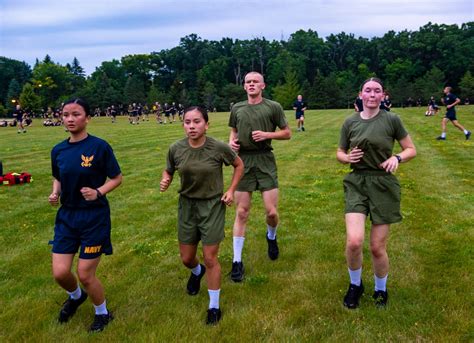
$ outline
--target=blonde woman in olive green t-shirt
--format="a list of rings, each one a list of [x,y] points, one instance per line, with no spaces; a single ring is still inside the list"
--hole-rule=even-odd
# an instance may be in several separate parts
[[[400,209],[400,187],[396,178],[392,173],[396,171],[400,163],[408,161],[416,156],[416,148],[398,116],[378,108],[384,96],[384,90],[382,82],[375,77],[364,81],[359,95],[362,99],[363,105],[363,111],[354,114],[345,121],[341,131],[341,136],[336,158],[343,164],[351,163],[352,172],[344,178],[344,187],[346,207],[345,216],[347,237],[346,244],[346,257],[350,279],[350,286],[344,298],[344,306],[351,309],[357,308],[364,289],[361,278],[362,270],[362,251],[364,239],[366,217],[370,216],[372,223],[370,235],[370,246],[373,264],[375,284],[375,290],[373,297],[377,306],[385,306],[388,298],[386,284],[389,267],[389,261],[386,249],[390,225],[401,220]],[[399,154],[393,155],[392,151],[395,140],[399,142],[402,150]]]

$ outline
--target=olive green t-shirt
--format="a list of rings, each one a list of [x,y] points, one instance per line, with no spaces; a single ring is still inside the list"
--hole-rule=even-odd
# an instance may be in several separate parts
[[[189,145],[188,138],[185,138],[176,142],[170,146],[168,153],[166,171],[172,175],[177,169],[180,176],[181,182],[181,186],[178,192],[182,195],[189,198],[200,199],[210,199],[223,194],[223,179],[222,164],[229,165],[233,163],[237,155],[227,144],[210,137],[206,137],[206,142],[200,147],[194,148]]]
[[[259,104],[252,105],[248,104],[248,100],[237,103],[232,107],[229,122],[230,127],[237,129],[241,153],[260,151],[272,151],[271,139],[260,142],[255,142],[252,138],[252,131],[275,132],[277,127],[281,129],[288,125],[282,106],[278,103],[264,98]]]
[[[347,151],[356,147],[360,148],[365,154],[359,163],[351,164],[351,169],[358,170],[381,170],[379,165],[386,160],[391,157],[395,140],[399,141],[409,135],[404,127],[400,118],[395,114],[381,109],[376,116],[367,120],[360,117],[360,113],[355,113],[346,119],[342,127],[340,136],[339,147],[344,150]]]

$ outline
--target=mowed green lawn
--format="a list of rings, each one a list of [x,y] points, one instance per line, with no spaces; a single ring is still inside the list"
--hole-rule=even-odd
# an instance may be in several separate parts
[[[112,213],[114,254],[103,258],[97,274],[105,286],[109,306],[116,318],[104,332],[93,336],[105,341],[310,341],[473,341],[473,303],[474,141],[465,141],[464,135],[452,126],[448,127],[448,141],[435,141],[440,132],[441,116],[424,117],[425,108],[395,109],[401,116],[417,147],[418,158],[401,166],[397,173],[401,181],[403,222],[393,225],[389,243],[391,267],[388,284],[389,306],[384,310],[376,309],[371,300],[373,281],[367,241],[363,275],[366,291],[359,309],[350,311],[343,307],[342,298],[348,286],[348,278],[344,255],[345,237],[342,180],[349,167],[336,162],[335,155],[341,125],[349,110],[307,111],[306,132],[295,132],[293,112],[287,112],[293,132],[292,140],[273,142],[279,169],[281,223],[278,231],[281,254],[277,261],[271,262],[266,255],[264,212],[259,194],[255,194],[243,255],[247,273],[244,283],[234,284],[228,278],[232,260],[232,228],[234,208],[228,210],[226,220],[226,238],[221,247],[220,258],[223,274],[221,297],[223,319],[217,327],[207,327],[204,322],[208,301],[206,281],[197,297],[188,296],[185,287],[189,272],[180,262],[176,234],[178,177],[166,193],[159,193],[159,183],[169,145],[184,135],[180,123],[158,125],[153,118],[136,126],[130,125],[124,117],[115,125],[107,118],[93,118],[89,125],[89,132],[105,139],[112,145],[124,175],[123,185],[109,195]],[[28,185],[0,188],[0,341],[82,341],[93,338],[86,331],[93,318],[93,308],[88,300],[67,325],[58,325],[56,319],[66,293],[53,281],[50,268],[50,247],[56,210],[47,203],[51,188],[50,149],[68,136],[61,127],[42,127],[37,119],[26,134],[17,134],[15,128],[0,128],[0,155],[5,171],[27,171],[33,174],[34,182]],[[210,115],[209,135],[226,141],[228,136],[227,112]],[[474,131],[474,107],[459,106],[457,115],[463,125]],[[226,168],[226,183],[229,184],[230,168]]]

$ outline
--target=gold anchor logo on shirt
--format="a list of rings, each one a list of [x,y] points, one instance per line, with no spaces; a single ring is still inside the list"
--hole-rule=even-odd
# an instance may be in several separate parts
[[[92,166],[91,162],[94,158],[94,155],[93,155],[89,157],[82,155],[81,154],[81,158],[83,162],[81,164],[82,167],[90,167]]]

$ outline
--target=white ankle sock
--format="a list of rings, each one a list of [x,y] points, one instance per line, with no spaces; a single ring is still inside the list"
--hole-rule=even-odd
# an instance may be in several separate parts
[[[214,308],[218,309],[219,307],[219,301],[220,293],[220,289],[216,290],[210,290],[210,289],[208,290],[209,296],[209,309]]]
[[[201,273],[201,269],[202,269],[200,264],[198,263],[199,264],[195,267],[191,269],[191,271],[194,275],[199,276]]]
[[[102,304],[98,305],[94,305],[95,310],[95,314],[98,315],[104,315],[108,314],[108,311],[106,305],[106,300],[104,300],[104,302]]]
[[[268,239],[273,240],[277,239],[276,238],[276,233],[277,227],[273,227],[267,224],[267,235]]]
[[[374,273],[375,287],[375,291],[386,291],[386,286],[388,274],[385,277],[381,278],[377,277]]]
[[[67,292],[71,299],[76,300],[80,298],[82,294],[82,292],[80,286],[78,285],[76,290],[75,290],[72,292],[67,291]]]
[[[361,282],[362,267],[356,270],[352,270],[348,268],[349,273],[350,277],[350,283],[356,285],[356,286],[360,286]]]
[[[244,244],[245,237],[233,237],[233,250],[234,254],[233,258],[233,262],[241,262],[242,258],[242,252]]]

